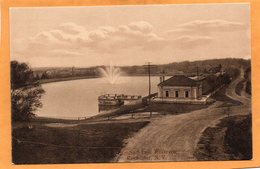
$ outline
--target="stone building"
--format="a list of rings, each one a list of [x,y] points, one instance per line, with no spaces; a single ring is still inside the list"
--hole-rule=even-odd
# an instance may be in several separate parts
[[[197,81],[183,75],[176,75],[158,84],[158,99],[163,98],[163,99],[186,100],[196,100],[201,98],[202,96],[202,85]]]

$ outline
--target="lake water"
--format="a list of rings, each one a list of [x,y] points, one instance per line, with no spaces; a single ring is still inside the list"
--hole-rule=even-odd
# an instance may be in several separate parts
[[[98,114],[98,96],[104,94],[108,93],[115,94],[120,94],[139,95],[144,96],[148,95],[148,77],[130,77],[124,76],[119,78],[115,84],[110,84],[106,78],[101,78],[85,79],[69,81],[57,82],[45,84],[42,85],[45,91],[46,92],[42,98],[43,107],[36,112],[38,116],[50,117],[61,118],[68,118],[89,117]],[[159,77],[151,77],[152,93],[157,91],[157,85],[159,82]]]

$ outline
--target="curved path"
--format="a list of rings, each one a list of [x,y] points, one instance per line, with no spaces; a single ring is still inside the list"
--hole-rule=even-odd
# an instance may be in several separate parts
[[[237,100],[241,102],[245,105],[250,104],[251,99],[249,98],[247,93],[245,91],[245,84],[244,82],[243,90],[241,92],[241,96],[237,95],[235,91],[236,86],[242,79],[243,81],[244,75],[244,71],[242,70],[240,70],[241,73],[239,77],[232,82],[229,86],[226,91],[226,95],[231,98],[235,100]]]
[[[153,120],[148,126],[144,128],[133,137],[127,140],[126,146],[121,150],[120,154],[116,157],[115,161],[124,162],[149,161],[186,161],[197,160],[194,156],[194,152],[201,134],[208,126],[216,124],[220,119],[226,116],[224,109],[220,106],[224,103],[218,101],[205,109],[193,111],[189,113],[177,115],[168,115],[162,118]],[[230,115],[243,114],[247,114],[251,108],[250,103],[250,99],[235,94],[235,87],[242,77],[242,76],[233,81],[227,89],[225,94],[240,102],[244,104],[237,106],[233,106],[229,108]]]

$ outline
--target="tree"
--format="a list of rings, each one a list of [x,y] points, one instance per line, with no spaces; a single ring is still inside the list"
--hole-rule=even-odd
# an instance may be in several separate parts
[[[26,63],[20,63],[16,61],[11,61],[11,89],[16,89],[30,84],[34,82],[34,78],[32,70],[29,67]]]
[[[222,69],[222,65],[220,63],[218,66],[218,71],[219,73]]]
[[[46,71],[44,72],[43,73],[41,77],[41,79],[48,79],[49,78],[47,72]]]
[[[34,116],[35,116],[34,112],[39,108],[43,106],[40,99],[44,92],[44,91],[36,78],[34,78],[33,73],[33,72],[30,68],[26,63],[20,63],[16,61],[11,61],[11,101],[12,121],[28,121]]]

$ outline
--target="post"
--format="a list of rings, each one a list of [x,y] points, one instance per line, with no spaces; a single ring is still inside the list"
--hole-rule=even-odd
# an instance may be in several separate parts
[[[74,74],[74,65],[71,69],[71,73],[73,77]]]
[[[149,81],[149,96],[148,94],[149,103],[150,105],[151,100],[151,96],[150,98],[151,92],[151,79],[150,75],[151,77],[150,72],[151,74],[150,69],[150,63],[152,62],[148,62],[148,67]]]
[[[162,85],[161,90],[162,94],[161,97],[162,102],[163,102],[164,92],[163,87]],[[163,81],[165,81],[165,71],[163,69],[162,72]],[[160,91],[158,91],[158,95],[159,93]],[[161,93],[160,93],[160,94],[161,94]]]
[[[198,66],[196,66],[197,76],[197,80],[199,80],[199,70]]]

